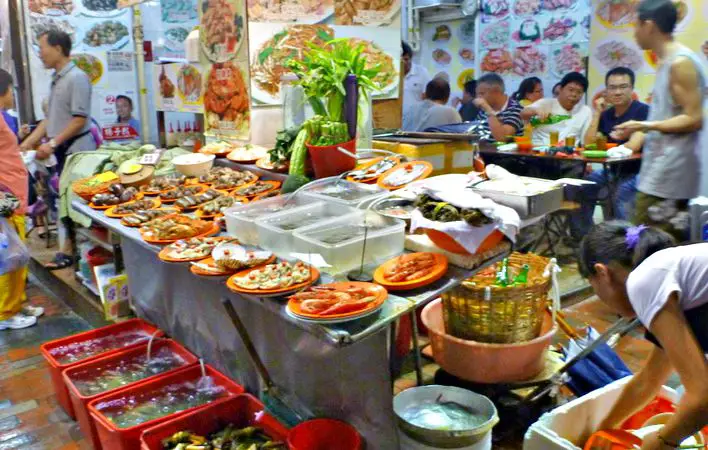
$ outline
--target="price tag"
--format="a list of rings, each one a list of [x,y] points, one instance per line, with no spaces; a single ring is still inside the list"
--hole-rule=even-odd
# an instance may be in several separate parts
[[[157,150],[159,151],[144,154],[141,158],[139,162],[139,164],[144,165],[157,165],[162,155],[162,150]]]

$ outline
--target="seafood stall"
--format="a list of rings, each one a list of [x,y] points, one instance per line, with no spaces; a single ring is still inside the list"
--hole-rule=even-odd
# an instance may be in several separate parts
[[[120,236],[134,312],[254,393],[261,392],[262,382],[224,306],[228,303],[244,321],[247,332],[275,384],[295,396],[314,415],[343,420],[357,428],[370,448],[398,448],[391,387],[399,363],[394,344],[397,320],[407,315],[417,331],[415,311],[456,287],[482,269],[507,257],[516,230],[525,225],[514,210],[485,199],[471,191],[465,193],[479,203],[439,207],[450,192],[440,186],[451,186],[454,192],[466,190],[471,178],[464,174],[431,177],[432,166],[424,161],[404,161],[401,154],[364,160],[343,176],[313,181],[294,194],[282,194],[279,180],[247,169],[214,166],[197,177],[172,176],[153,180],[138,189],[137,200],[112,200],[108,210],[101,209],[88,198],[72,202],[73,208]],[[147,210],[136,211],[129,205],[153,199]],[[267,186],[265,194],[246,190],[242,187]],[[454,248],[455,239],[439,238],[456,235],[466,248]],[[417,375],[421,378],[420,355],[416,352]]]

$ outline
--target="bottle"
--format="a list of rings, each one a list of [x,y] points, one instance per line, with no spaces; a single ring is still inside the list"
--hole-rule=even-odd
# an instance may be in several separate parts
[[[498,286],[502,286],[505,287],[509,285],[509,262],[508,258],[504,258],[501,263],[501,267],[496,275],[496,280],[495,284]]]
[[[181,145],[184,139],[184,136],[181,127],[180,121],[177,121],[177,128],[175,136],[175,140],[176,144],[174,145],[178,146]]]
[[[528,276],[529,270],[530,268],[528,264],[524,264],[518,274],[514,277],[513,282],[514,285],[519,284],[526,284],[528,280]]]
[[[481,173],[485,171],[486,165],[480,154],[480,148],[478,143],[472,143],[473,161],[473,167],[475,172]]]
[[[171,148],[176,146],[176,137],[174,129],[172,124],[170,121],[169,126],[169,130],[166,135],[166,146],[167,148]]]

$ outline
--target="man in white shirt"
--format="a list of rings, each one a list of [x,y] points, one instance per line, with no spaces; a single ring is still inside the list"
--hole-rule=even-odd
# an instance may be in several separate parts
[[[454,108],[447,105],[450,95],[450,84],[443,78],[439,77],[434,79],[427,84],[424,96],[424,100],[415,107],[411,119],[412,121],[413,131],[424,131],[429,128],[444,125],[463,123],[461,117],[458,111]]]
[[[425,68],[413,62],[413,52],[410,46],[406,43],[402,41],[402,59],[405,78],[404,79],[404,85],[402,115],[402,129],[408,131],[415,131],[414,117],[416,107],[420,106],[427,85],[430,80],[430,76]]]
[[[579,72],[571,72],[564,76],[560,83],[560,90],[557,98],[545,98],[537,101],[523,110],[521,114],[524,121],[536,117],[542,121],[552,116],[570,116],[570,118],[552,124],[538,126],[533,129],[532,140],[534,145],[550,145],[550,138],[551,132],[555,131],[559,133],[559,142],[563,142],[569,136],[574,136],[578,144],[584,137],[592,121],[592,112],[591,108],[580,102],[588,89],[588,79]]]

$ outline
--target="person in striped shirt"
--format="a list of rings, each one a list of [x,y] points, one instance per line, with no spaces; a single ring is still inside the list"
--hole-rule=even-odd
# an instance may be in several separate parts
[[[523,122],[521,118],[521,112],[523,108],[518,101],[505,94],[505,82],[498,74],[489,73],[482,76],[478,81],[474,104],[481,110],[475,119],[483,125],[482,138],[492,141],[504,141],[506,136],[519,134],[523,127]]]

